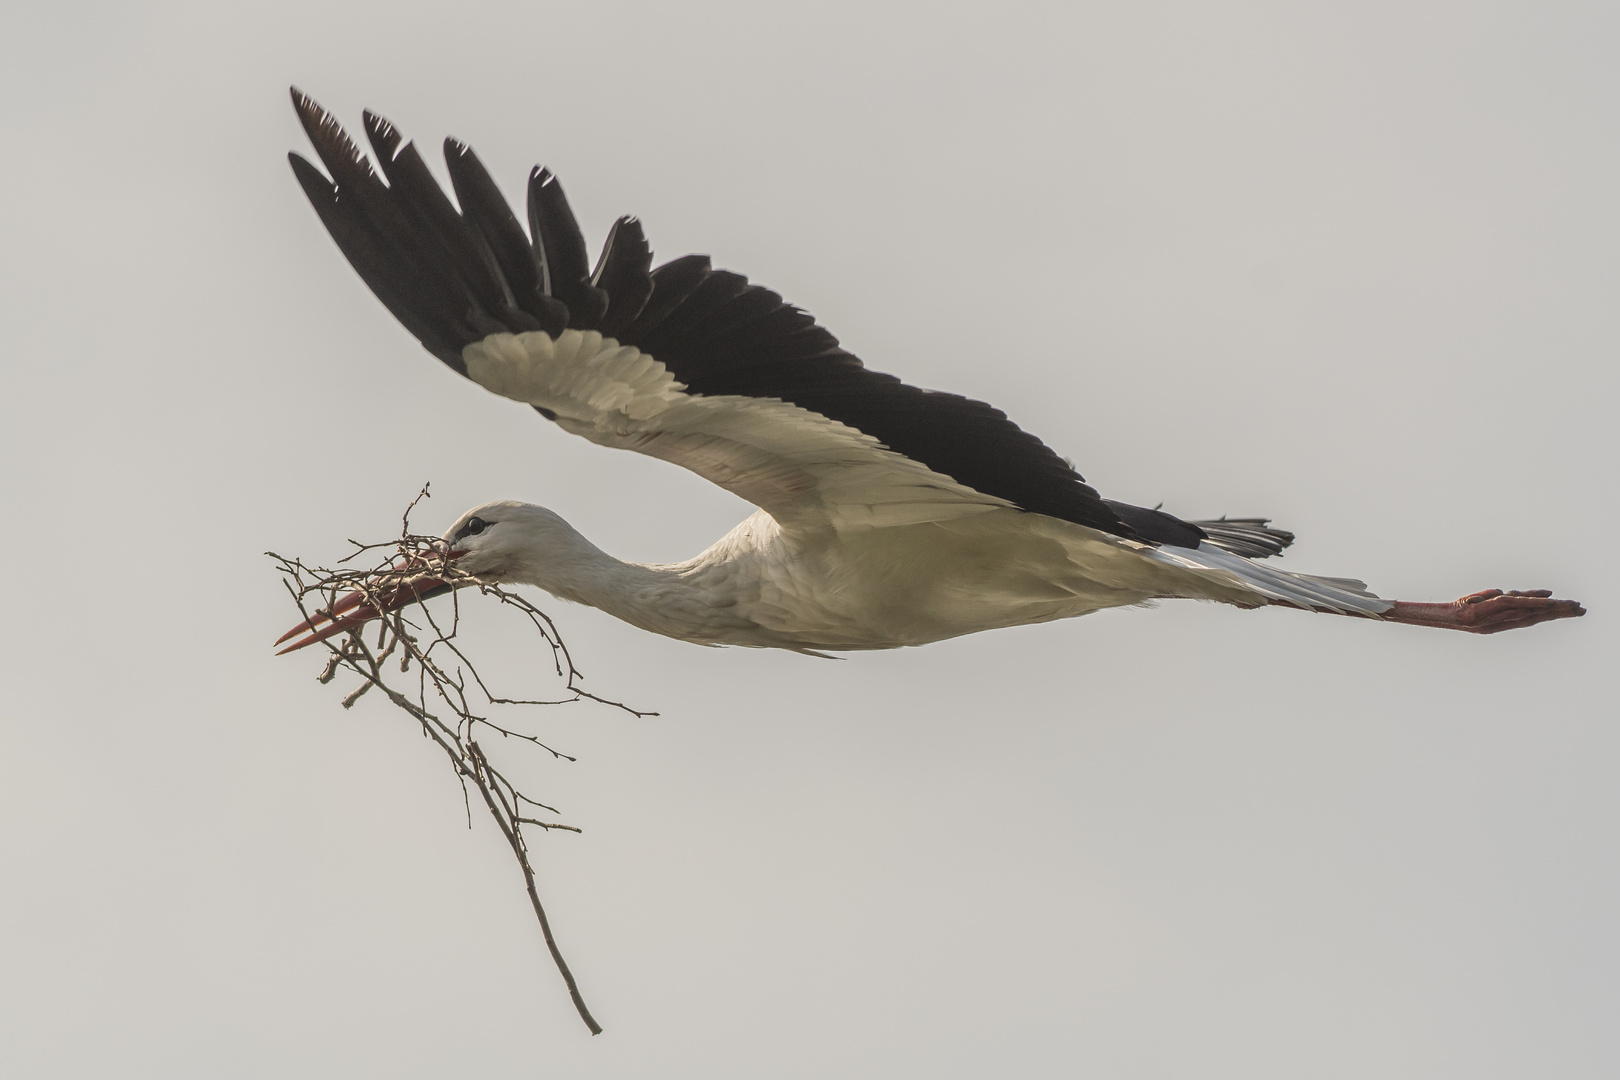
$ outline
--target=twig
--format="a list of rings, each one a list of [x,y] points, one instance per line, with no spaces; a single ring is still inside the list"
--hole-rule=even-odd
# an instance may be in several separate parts
[[[410,716],[446,756],[462,788],[469,828],[472,822],[469,786],[476,789],[517,860],[547,947],[579,1015],[593,1034],[601,1033],[558,946],[540,898],[523,828],[580,833],[577,826],[528,816],[520,806],[555,814],[556,809],[520,790],[488,757],[473,735],[478,726],[548,751],[554,759],[575,760],[535,734],[476,713],[466,691],[474,685],[489,707],[553,706],[588,701],[614,707],[638,718],[657,715],[588,692],[579,685],[581,675],[552,619],[527,599],[455,569],[442,540],[410,533],[409,514],[429,492],[426,484],[402,514],[402,537],[381,545],[349,541],[354,550],[337,563],[341,569],[308,566],[301,561],[270,553],[305,623],[324,624],[343,596],[356,596],[361,607],[380,613],[374,646],[362,634],[370,623],[355,625],[321,643],[329,654],[318,681],[328,683],[342,670],[361,678],[341,702],[347,710],[374,687]],[[458,596],[443,624],[419,602],[388,612],[389,602],[414,579],[428,576],[477,591],[522,612],[550,651],[562,692],[554,699],[524,699],[496,695],[455,639],[461,615]],[[412,694],[387,683],[383,664],[398,651],[400,673],[417,670]],[[386,557],[369,570],[350,568],[360,557],[381,552]],[[439,658],[452,656],[453,673]],[[425,625],[407,619],[408,611]]]
[[[495,804],[498,790],[484,779],[487,769],[487,760],[475,741],[468,744],[477,770],[475,782],[513,851],[523,871],[528,894],[542,930],[543,937],[579,1015],[594,1036],[603,1030],[591,1014],[578,988],[575,980],[555,941],[547,915],[539,898],[534,874],[521,832],[522,821],[503,797],[499,810]]]

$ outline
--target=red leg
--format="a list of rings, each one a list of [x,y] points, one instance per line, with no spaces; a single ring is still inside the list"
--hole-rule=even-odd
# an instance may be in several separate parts
[[[1453,629],[1485,634],[1531,626],[1541,622],[1585,615],[1585,610],[1577,601],[1553,599],[1550,590],[1508,591],[1491,589],[1469,595],[1449,603],[1423,603],[1398,601],[1380,617],[1386,621],[1414,625]]]

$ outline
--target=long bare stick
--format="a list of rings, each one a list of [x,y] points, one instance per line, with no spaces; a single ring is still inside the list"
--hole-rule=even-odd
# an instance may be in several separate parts
[[[547,916],[538,894],[534,873],[521,832],[523,819],[516,814],[514,807],[502,800],[499,809],[496,803],[497,788],[484,781],[483,776],[487,762],[481,749],[475,741],[469,747],[479,774],[477,786],[489,810],[504,834],[524,874],[526,888],[548,949],[580,1016],[593,1035],[601,1033],[602,1028],[591,1014],[577,986],[575,979],[556,942]]]

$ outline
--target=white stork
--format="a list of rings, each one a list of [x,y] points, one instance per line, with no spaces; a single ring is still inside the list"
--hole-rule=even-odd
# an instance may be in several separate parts
[[[602,552],[550,510],[521,502],[497,501],[468,510],[442,536],[457,567],[486,580],[535,585],[562,599],[589,604],[645,630],[700,644],[783,648],[805,652],[894,648],[1168,598],[1214,600],[1245,608],[1273,605],[1400,623],[1491,633],[1584,614],[1582,606],[1541,591],[1476,593],[1448,604],[1381,600],[1358,581],[1292,573],[1255,561],[1279,554],[1294,538],[1261,519],[1193,521],[1101,498],[1064,459],[986,403],[910,386],[866,368],[811,317],[770,291],[691,255],[651,269],[651,252],[636,218],[618,218],[592,271],[582,235],[555,176],[541,167],[530,173],[527,196],[528,236],[469,147],[446,139],[445,154],[459,211],[433,179],[419,154],[387,121],[368,111],[363,119],[382,177],[329,114],[294,88],[293,102],[330,179],[296,152],[290,164],[320,218],[366,284],[431,354],[489,391],[525,403],[569,433],[685,466],[760,509],[696,558],[676,564],[630,564]],[[310,632],[285,652],[331,636],[379,614],[353,596],[283,636]],[[391,592],[390,609],[450,588],[441,580],[424,579]]]

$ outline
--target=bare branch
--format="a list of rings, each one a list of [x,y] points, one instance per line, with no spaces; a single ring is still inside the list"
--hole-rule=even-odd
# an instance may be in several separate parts
[[[364,639],[371,622],[358,623],[320,642],[328,653],[318,680],[325,684],[344,671],[361,680],[341,701],[345,710],[374,688],[410,717],[445,755],[461,786],[468,822],[471,827],[471,788],[477,791],[516,859],[547,947],[580,1016],[594,1035],[602,1030],[591,1015],[558,946],[539,895],[524,828],[579,833],[577,826],[530,816],[536,810],[555,815],[556,809],[519,789],[503,770],[494,766],[473,735],[480,725],[508,740],[534,745],[560,760],[575,761],[517,720],[499,722],[474,710],[467,691],[473,686],[489,708],[519,710],[589,701],[615,708],[638,718],[658,715],[588,692],[579,685],[582,677],[552,619],[524,597],[455,569],[442,539],[410,533],[410,513],[430,493],[426,484],[402,514],[402,535],[396,542],[365,544],[350,540],[354,549],[333,568],[307,566],[302,560],[269,553],[305,623],[317,628],[329,621],[341,601],[345,612],[379,612],[374,645]],[[408,590],[412,579],[427,577],[472,590],[521,611],[550,653],[559,688],[553,697],[527,699],[496,694],[456,639],[462,612],[458,593],[453,594],[447,621],[416,602],[388,612],[391,598],[416,595]],[[414,685],[408,690],[389,684],[383,666],[397,651],[401,675],[415,669]],[[354,564],[366,556],[381,559],[369,569],[354,569]]]

